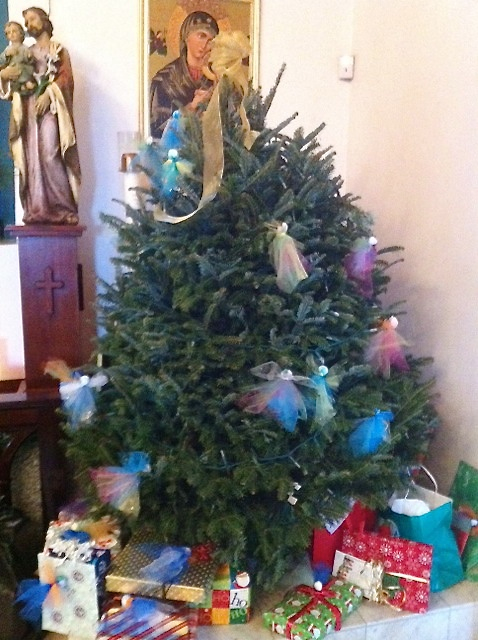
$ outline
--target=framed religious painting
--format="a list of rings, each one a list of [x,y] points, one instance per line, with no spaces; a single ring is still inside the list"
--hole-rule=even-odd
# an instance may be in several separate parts
[[[141,130],[144,138],[160,138],[166,122],[177,108],[195,109],[207,99],[214,81],[208,70],[208,58],[214,37],[224,31],[241,31],[249,41],[248,54],[241,60],[249,78],[255,86],[258,78],[259,20],[259,0],[140,0],[143,29],[141,60]]]

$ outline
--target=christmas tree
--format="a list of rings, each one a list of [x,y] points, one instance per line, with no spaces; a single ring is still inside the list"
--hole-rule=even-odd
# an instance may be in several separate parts
[[[422,460],[436,425],[431,381],[423,381],[427,360],[414,358],[399,341],[394,319],[403,313],[402,303],[385,308],[381,305],[400,247],[381,248],[373,242],[373,220],[342,187],[342,179],[334,173],[334,150],[319,145],[320,128],[307,135],[300,128],[291,136],[284,131],[294,116],[270,129],[266,117],[281,76],[267,98],[252,89],[244,97],[236,85],[224,78],[216,89],[222,162],[215,197],[203,198],[209,138],[218,134],[205,115],[182,117],[179,145],[172,154],[166,142],[146,146],[139,159],[151,178],[151,189],[143,192],[143,207],[127,210],[128,221],[105,214],[102,219],[118,233],[115,282],[104,283],[98,304],[103,332],[97,344],[109,382],[98,394],[95,415],[86,424],[68,432],[68,450],[76,466],[80,485],[95,498],[90,469],[120,464],[125,453],[147,452],[152,469],[141,477],[141,511],[133,526],[152,525],[162,540],[187,545],[211,541],[219,558],[252,571],[257,584],[270,588],[307,549],[313,527],[344,514],[352,498],[372,506],[383,505],[392,491],[403,483],[403,473]],[[382,335],[396,340],[391,354],[374,344]],[[166,215],[188,218],[178,224],[163,221]]]

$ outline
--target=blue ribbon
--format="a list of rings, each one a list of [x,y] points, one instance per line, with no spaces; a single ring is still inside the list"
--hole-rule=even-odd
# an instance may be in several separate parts
[[[191,554],[190,548],[186,547],[163,545],[155,543],[144,543],[137,545],[138,550],[154,560],[139,570],[139,574],[143,577],[162,584],[171,584],[181,576],[187,568],[189,558]]]
[[[38,579],[26,579],[19,582],[15,604],[23,605],[20,610],[20,614],[21,618],[36,628],[40,629],[42,618],[42,606],[51,588],[50,584],[41,583]]]

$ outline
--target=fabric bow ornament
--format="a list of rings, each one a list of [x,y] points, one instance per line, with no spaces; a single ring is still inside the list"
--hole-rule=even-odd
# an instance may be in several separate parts
[[[374,416],[363,419],[357,422],[355,428],[349,437],[349,444],[353,457],[359,457],[374,454],[383,443],[390,440],[390,423],[394,418],[394,414],[389,411],[381,411],[376,409]]]
[[[377,373],[388,379],[391,373],[391,367],[403,372],[409,370],[409,366],[405,357],[402,347],[408,344],[397,332],[398,321],[396,317],[392,316],[388,319],[384,320],[375,334],[370,340],[365,352],[365,361],[371,366],[375,373]]]
[[[269,253],[275,269],[277,286],[283,291],[287,293],[292,293],[298,283],[308,277],[307,267],[309,266],[306,260],[300,251],[301,245],[288,235],[288,227],[287,223],[283,222],[275,226],[267,225],[275,230],[275,234],[269,248]]]
[[[138,509],[139,496],[137,496],[139,488],[140,479],[139,474],[151,471],[149,456],[143,452],[132,452],[122,457],[123,467],[118,467],[113,466],[101,467],[90,470],[90,475],[96,487],[100,501],[104,504],[110,504],[127,515],[138,515],[134,512]]]
[[[308,417],[304,398],[298,386],[302,385],[315,391],[315,385],[308,377],[294,375],[289,369],[281,370],[278,364],[274,362],[268,362],[251,369],[251,373],[267,381],[249,390],[237,400],[238,406],[247,412],[255,414],[265,413],[270,415],[277,420],[286,431],[291,432],[295,429],[298,419],[304,420]]]
[[[347,254],[344,260],[344,267],[348,278],[355,283],[359,292],[366,298],[371,298],[373,295],[373,285],[372,274],[377,254],[376,249],[377,239],[372,236],[369,238],[361,238],[355,241],[351,252]]]

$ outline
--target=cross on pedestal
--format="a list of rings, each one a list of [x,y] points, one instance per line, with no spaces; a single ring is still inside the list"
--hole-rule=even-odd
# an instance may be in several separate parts
[[[50,266],[44,269],[44,280],[39,280],[34,283],[35,288],[45,290],[45,298],[46,306],[45,304],[46,313],[51,316],[54,312],[54,290],[59,289],[64,287],[64,282],[60,280],[56,282],[53,278],[53,270]]]

